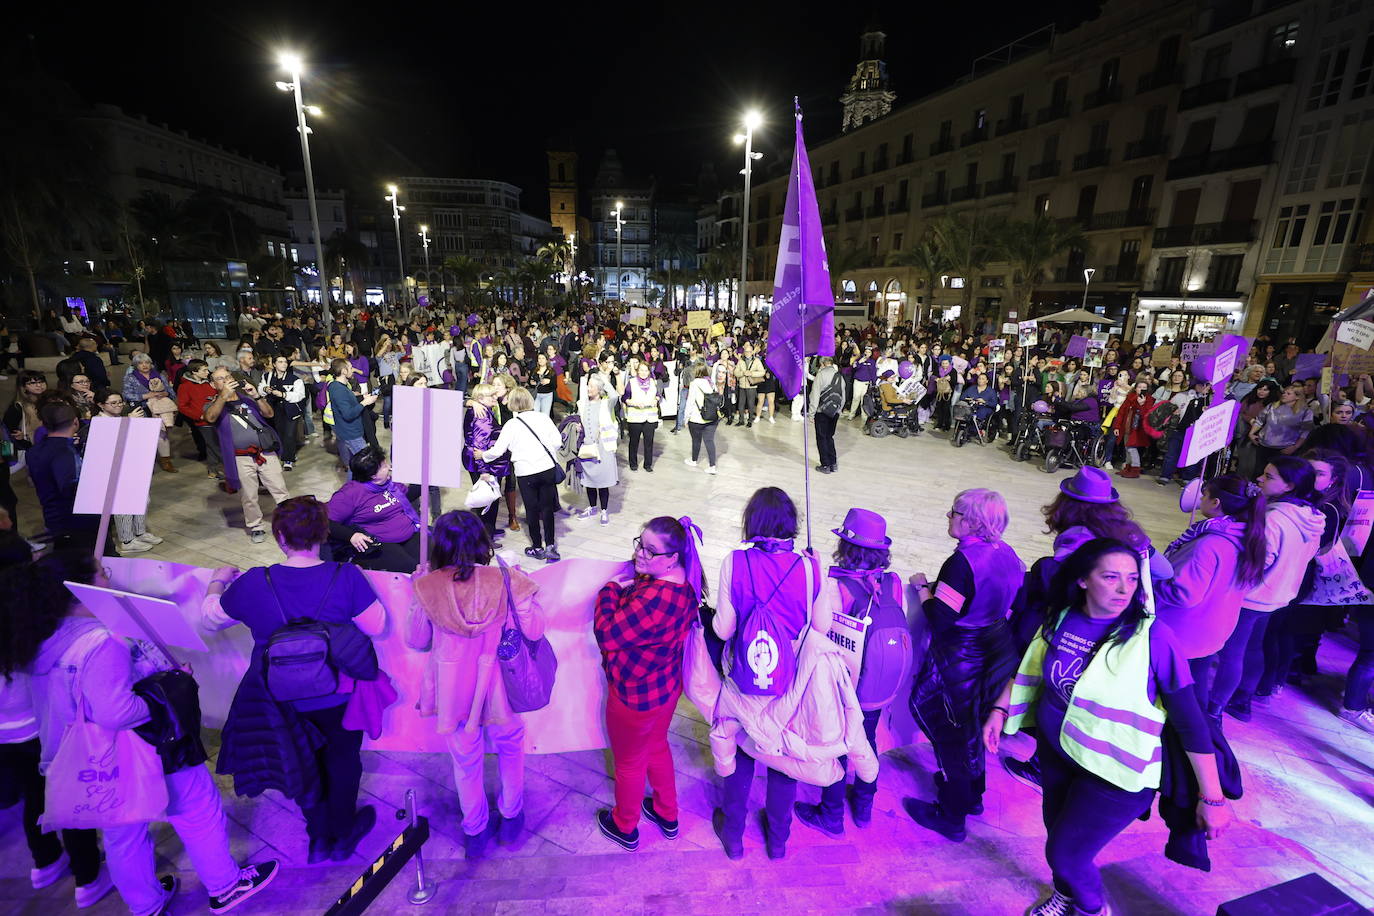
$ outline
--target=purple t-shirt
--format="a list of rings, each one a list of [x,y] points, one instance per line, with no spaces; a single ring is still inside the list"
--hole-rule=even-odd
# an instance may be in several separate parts
[[[358,481],[348,481],[329,499],[328,512],[331,521],[357,528],[385,543],[405,543],[417,533],[418,527],[405,510],[406,486],[393,482],[378,490]]]

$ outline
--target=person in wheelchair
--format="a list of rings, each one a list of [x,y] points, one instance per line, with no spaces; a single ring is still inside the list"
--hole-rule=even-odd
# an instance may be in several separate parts
[[[329,500],[330,537],[327,547],[337,562],[350,562],[362,568],[412,574],[420,561],[420,520],[417,507],[421,489],[419,485],[406,486],[391,479],[391,463],[382,450],[374,446],[367,446],[353,455],[350,462],[351,478]]]
[[[1096,438],[1101,435],[1100,425],[1102,417],[1100,401],[1093,384],[1081,381],[1074,387],[1071,399],[1056,404],[1056,419],[1086,424],[1092,431],[1092,437]]]
[[[902,393],[897,386],[897,373],[887,368],[880,377],[876,396],[871,388],[865,393],[864,410],[868,418],[865,427],[865,432],[876,437],[886,436],[891,431],[904,438],[912,432],[920,433],[916,402]]]

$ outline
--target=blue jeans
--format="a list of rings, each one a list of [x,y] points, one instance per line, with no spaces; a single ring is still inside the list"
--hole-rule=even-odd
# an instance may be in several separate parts
[[[736,751],[736,767],[734,772],[724,779],[723,806],[724,815],[723,840],[731,845],[740,845],[744,834],[748,799],[755,769],[755,760],[741,748]],[[789,837],[797,784],[794,778],[769,768],[767,772],[766,810],[767,820],[767,836],[771,845],[785,844]]]
[[[820,810],[822,821],[833,830],[837,830],[843,827],[843,805],[846,781],[843,775],[840,780],[824,788],[821,794]],[[856,775],[854,782],[854,799],[856,808],[871,807],[877,788],[877,782],[865,782]],[[864,711],[863,718],[864,730],[870,745],[876,754],[876,726],[882,713],[881,709]],[[842,768],[847,766],[847,756],[841,756],[839,761]]]
[[[1198,476],[1199,470],[1198,464],[1184,467],[1177,467],[1182,451],[1183,440],[1186,430],[1175,429],[1169,432],[1167,437],[1163,462],[1160,478],[1166,480],[1171,479],[1176,469],[1181,480],[1190,480]]]
[[[345,439],[336,436],[338,447],[338,455],[346,470],[349,468],[352,456],[366,447],[367,444],[365,439],[361,437],[354,439]]]
[[[1067,759],[1042,736],[1037,747],[1043,793],[1043,818],[1047,833],[1046,856],[1056,890],[1072,899],[1079,909],[1093,912],[1101,909],[1104,903],[1101,876],[1094,859],[1102,849],[1150,807],[1155,794],[1154,788],[1128,792],[1109,783]]]
[[[1265,633],[1273,614],[1242,607],[1235,630],[1217,654],[1217,665],[1206,711],[1213,716],[1219,715],[1236,695],[1246,700],[1253,694],[1263,672],[1264,664],[1263,644]]]
[[[547,416],[551,414],[551,409],[554,398],[553,393],[535,393],[535,405],[537,410]]]
[[[675,429],[679,430],[687,425],[686,417],[688,402],[688,389],[680,389],[676,420]]]

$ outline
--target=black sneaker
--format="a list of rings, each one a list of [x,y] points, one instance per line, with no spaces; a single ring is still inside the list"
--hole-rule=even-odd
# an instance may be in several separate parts
[[[354,852],[359,844],[371,831],[376,823],[376,811],[373,805],[365,805],[356,812],[347,836],[341,838],[334,843],[331,852],[331,860],[338,862],[347,860]]]
[[[675,820],[668,820],[660,816],[654,809],[652,798],[646,797],[642,803],[642,811],[646,818],[657,826],[666,839],[675,839],[679,834],[679,822]]]
[[[964,842],[967,834],[961,818],[957,820],[949,817],[935,804],[914,798],[905,798],[902,803],[904,809],[913,820],[920,825],[939,834],[952,842]]]
[[[873,800],[871,796],[867,798],[860,798],[851,785],[849,792],[849,800],[852,819],[856,827],[863,828],[870,826],[872,819]]]
[[[1042,792],[1041,776],[1037,760],[1033,757],[1026,761],[1021,761],[1013,757],[1007,756],[1002,759],[1004,769],[1016,780],[1038,792]]]
[[[548,563],[554,563],[560,561],[561,557],[555,545],[551,545],[543,550],[543,559]]]
[[[233,908],[251,897],[268,885],[280,871],[278,860],[270,859],[263,862],[243,868],[240,873],[239,884],[225,894],[210,897],[209,908],[212,912],[223,912]]]
[[[762,830],[764,836],[766,856],[771,860],[781,860],[785,858],[786,852],[786,841],[775,837],[771,831],[769,819],[766,811],[760,814]]]
[[[621,831],[615,823],[610,809],[604,808],[597,811],[597,821],[601,833],[613,842],[628,851],[634,851],[638,849],[639,843],[639,832],[637,828],[627,834]]]
[[[519,838],[524,829],[525,821],[525,815],[523,810],[511,818],[502,818],[498,827],[496,835],[496,840],[499,845],[506,846],[514,844]]]
[[[731,843],[724,837],[724,825],[725,819],[724,812],[720,809],[716,809],[712,816],[712,823],[713,831],[721,842],[724,851],[727,857],[732,860],[737,860],[743,857],[744,851],[742,843]]]
[[[150,916],[165,916],[170,910],[180,886],[180,882],[177,876],[168,874],[159,877],[158,882],[166,896],[161,904]],[[90,905],[78,903],[79,906]]]
[[[837,826],[826,823],[821,811],[821,805],[796,802],[794,806],[795,815],[800,822],[819,831],[829,837],[838,839],[843,837],[844,833],[843,821]]]
[[[530,557],[534,559],[543,560],[545,559],[545,551],[541,548],[531,546],[526,548],[524,552],[526,556]]]
[[[1242,700],[1234,701],[1225,708],[1225,712],[1241,722],[1249,722],[1252,718],[1252,711],[1250,698]]]

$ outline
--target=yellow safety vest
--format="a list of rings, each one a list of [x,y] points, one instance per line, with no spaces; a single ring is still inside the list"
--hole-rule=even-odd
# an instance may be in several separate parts
[[[1166,716],[1161,701],[1149,702],[1150,662],[1150,631],[1154,617],[1146,617],[1126,644],[1105,647],[1096,653],[1074,687],[1059,737],[1063,751],[1083,768],[1126,791],[1160,787],[1162,753],[1161,735]],[[1025,653],[1013,683],[1008,717],[1003,733],[1014,734],[1028,721],[1033,725],[1035,704],[1043,688],[1044,664],[1048,646],[1041,628]]]

